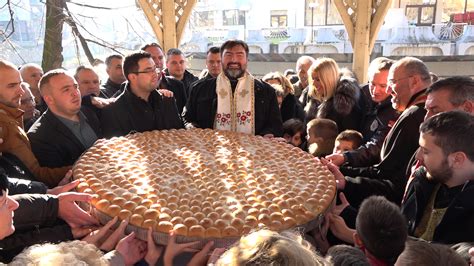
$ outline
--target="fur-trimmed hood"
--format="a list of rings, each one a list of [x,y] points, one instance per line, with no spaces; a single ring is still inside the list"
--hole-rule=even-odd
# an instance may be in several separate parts
[[[352,110],[357,103],[361,95],[361,91],[356,80],[349,77],[344,76],[340,78],[340,79],[335,90],[333,97],[327,100],[322,102],[319,108],[318,117],[327,117],[329,113],[333,110],[341,115],[345,116],[351,113]]]

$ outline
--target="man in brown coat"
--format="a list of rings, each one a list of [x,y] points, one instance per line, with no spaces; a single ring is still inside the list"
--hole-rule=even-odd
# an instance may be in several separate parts
[[[44,182],[50,187],[55,187],[71,167],[51,168],[41,167],[36,158],[32,152],[29,140],[23,128],[23,111],[19,109],[21,97],[24,92],[20,85],[22,81],[20,74],[15,65],[7,61],[0,60],[0,138],[4,139],[0,146],[0,152],[13,154],[22,161],[25,166],[31,171],[38,181]]]

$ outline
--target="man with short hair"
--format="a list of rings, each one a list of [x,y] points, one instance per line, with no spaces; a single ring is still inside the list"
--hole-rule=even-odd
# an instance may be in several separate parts
[[[183,83],[171,77],[167,76],[164,71],[160,71],[159,76],[160,81],[159,82],[158,89],[163,89],[168,90],[172,92],[175,99],[179,114],[181,115],[183,109],[186,103],[187,99],[187,94]],[[156,43],[151,43],[143,46],[140,50],[150,53],[157,69],[161,69],[162,70],[165,63],[165,59],[164,54],[160,45]]]
[[[215,78],[220,74],[222,70],[221,59],[220,48],[218,47],[213,47],[215,46],[208,48],[206,59],[206,66],[208,71],[207,75],[203,78],[207,79],[211,78]]]
[[[50,187],[55,187],[71,167],[51,168],[41,167],[37,159],[31,150],[31,146],[28,138],[23,129],[23,122],[22,120],[23,112],[19,109],[21,97],[24,93],[20,85],[21,81],[20,73],[14,65],[8,61],[0,60],[0,138],[4,140],[0,145],[0,152],[13,154],[28,168],[38,181],[45,183]]]
[[[471,77],[455,76],[439,80],[430,86],[427,91],[427,97],[425,105],[426,112],[425,119],[426,120],[432,116],[442,112],[446,112],[455,110],[464,111],[473,115],[474,115],[474,81]],[[410,175],[407,187],[414,177],[413,174],[421,165],[420,161],[416,161],[416,153],[412,156],[410,164],[411,168]]]
[[[193,83],[190,96],[183,112],[183,116],[187,128],[197,127],[202,128],[210,128],[240,132],[254,135],[271,136],[282,136],[282,122],[275,91],[270,85],[255,78],[247,71],[248,55],[249,51],[248,46],[245,42],[238,40],[228,40],[220,48],[222,59],[222,71],[216,79],[203,79]]]
[[[474,116],[462,111],[449,111],[440,113],[427,119],[420,127],[421,134],[419,140],[420,148],[417,154],[417,158],[423,166],[416,170],[413,180],[410,184],[403,202],[402,211],[407,219],[409,234],[426,240],[449,244],[474,241],[474,232],[472,228],[474,221],[474,183],[473,179],[474,167],[474,147],[472,141],[474,134]]]
[[[421,60],[411,57],[405,57],[391,66],[388,77],[388,90],[392,97],[391,101],[394,108],[402,113],[388,133],[383,143],[380,155],[381,159],[380,163],[367,167],[341,167],[341,171],[346,177],[341,179],[338,185],[338,189],[343,190],[350,204],[358,207],[364,199],[372,195],[382,195],[396,204],[401,202],[407,181],[407,175],[406,171],[411,157],[418,147],[417,139],[419,135],[418,127],[422,122],[426,113],[424,106],[426,98],[426,91],[432,81],[427,67]]]
[[[427,111],[425,119],[426,119],[438,113],[454,110],[461,110],[474,115],[474,81],[471,77],[455,76],[439,80],[432,85],[427,91],[427,98],[425,108]]]
[[[364,137],[362,146],[357,149],[338,154],[335,153],[326,157],[330,161],[337,165],[341,165],[345,163],[350,166],[357,167],[369,166],[380,162],[380,152],[385,138],[400,114],[399,112],[392,108],[390,92],[387,91],[388,76],[390,68],[395,61],[384,57],[380,57],[373,60],[370,64],[368,73],[369,81],[367,85],[362,90],[367,90],[370,95],[370,107],[367,112],[364,125],[361,132]]]
[[[106,82],[103,86],[105,88],[104,93],[107,97],[107,98],[111,98],[119,95],[114,95],[120,91],[122,84],[126,79],[123,73],[122,64],[123,60],[123,56],[119,54],[112,54],[105,59],[106,71],[109,77]]]
[[[92,67],[84,66],[78,66],[76,70],[74,77],[78,84],[81,97],[90,96],[88,95],[103,98],[108,98],[106,94],[101,89],[99,77],[95,71]]]
[[[47,107],[42,100],[41,95],[39,89],[39,82],[43,74],[43,70],[41,66],[37,64],[31,63],[27,63],[29,64],[22,65],[20,69],[20,73],[23,81],[29,84],[32,92],[34,96],[36,104],[36,108],[42,113],[46,110]]]
[[[24,93],[21,98],[20,105],[20,109],[24,111],[23,117],[24,129],[26,131],[30,130],[29,129],[35,121],[39,118],[40,114],[40,113],[36,108],[35,98],[34,97],[29,87],[29,83],[23,82],[22,81],[21,86],[24,91]]]
[[[308,71],[311,66],[315,61],[314,57],[304,55],[304,56],[299,57],[296,63],[296,70],[298,78],[298,82],[294,84],[295,93],[295,97],[300,97],[299,99],[302,104],[303,102],[303,106],[306,105],[307,100],[308,88],[307,90],[309,84],[308,81]],[[305,90],[305,93],[302,92]]]
[[[101,136],[100,123],[97,117],[93,111],[86,107],[81,108],[81,94],[77,83],[72,76],[62,70],[58,69],[47,72],[42,78],[40,82],[40,90],[44,99],[48,106],[48,110],[38,119],[28,132],[28,136],[30,140],[33,152],[42,166],[55,167],[69,166],[74,164],[75,162],[84,151],[93,145],[96,140]]]
[[[167,69],[165,71],[166,75],[172,76],[177,80],[181,81],[183,83],[186,93],[186,95],[190,95],[190,85],[199,79],[187,70],[187,63],[186,58],[183,52],[176,48],[172,48],[168,50],[166,57],[166,65]]]
[[[174,99],[165,97],[156,90],[161,77],[160,69],[156,67],[151,55],[146,52],[140,51],[131,54],[125,57],[123,67],[124,73],[128,81],[124,91],[115,101],[103,109],[101,119],[103,134],[106,137],[121,136],[134,132],[141,132],[155,130],[178,128],[183,127]]]

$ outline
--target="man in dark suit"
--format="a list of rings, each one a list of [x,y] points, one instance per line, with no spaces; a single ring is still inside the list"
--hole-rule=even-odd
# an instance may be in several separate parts
[[[179,115],[174,99],[166,97],[156,89],[161,77],[161,71],[156,66],[150,54],[146,52],[141,51],[129,55],[125,57],[123,67],[124,73],[128,81],[122,94],[112,103],[102,110],[101,123],[104,137],[122,136],[130,133],[166,129],[174,129],[183,128],[183,123]]]
[[[88,148],[92,146],[97,139],[101,137],[100,123],[95,113],[86,107],[81,108],[81,95],[76,80],[64,71],[59,69],[50,71],[43,76],[40,82],[40,90],[44,100],[48,106],[48,110],[33,124],[28,133],[33,152],[38,160],[41,166],[54,167],[68,166],[73,164],[82,153]]]
[[[170,76],[166,76],[166,73],[162,70],[160,74],[161,75],[161,79],[157,89],[161,90],[165,89],[172,92],[175,99],[179,114],[181,114],[184,107],[187,99],[187,95],[184,84],[181,81],[177,80]],[[144,45],[140,50],[150,53],[157,69],[163,70],[165,62],[165,56],[162,49],[160,45],[156,43],[151,43]]]

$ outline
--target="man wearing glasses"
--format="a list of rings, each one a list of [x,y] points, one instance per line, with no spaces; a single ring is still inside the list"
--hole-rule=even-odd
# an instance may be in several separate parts
[[[122,136],[134,132],[142,132],[154,130],[183,128],[183,124],[180,118],[174,98],[166,98],[156,90],[159,86],[161,79],[161,69],[156,67],[151,55],[143,50],[129,55],[125,57],[123,67],[124,74],[128,82],[123,93],[116,100],[116,101],[103,109],[101,119],[102,129],[104,137]]]
[[[427,67],[421,60],[411,57],[405,57],[392,65],[389,71],[387,92],[392,95],[392,107],[402,113],[391,129],[386,137],[382,146],[380,163],[367,167],[341,167],[341,171],[345,176],[345,182],[340,182],[338,189],[343,190],[352,206],[357,206],[367,197],[371,195],[381,195],[400,205],[407,181],[407,175],[406,171],[411,157],[418,148],[419,126],[423,122],[426,111],[423,106],[426,100],[426,90],[431,84],[431,78]]]

